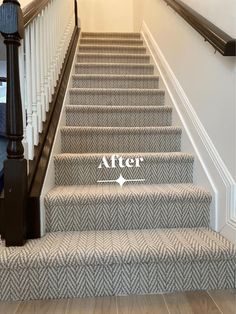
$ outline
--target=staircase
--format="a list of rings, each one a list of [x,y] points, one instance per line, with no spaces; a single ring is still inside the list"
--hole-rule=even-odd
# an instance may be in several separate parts
[[[62,298],[115,295],[157,293],[165,291],[233,288],[235,283],[235,271],[236,253],[233,245],[219,234],[209,228],[211,195],[203,188],[193,183],[193,167],[194,159],[192,155],[181,151],[181,128],[172,124],[172,108],[165,105],[165,92],[159,89],[159,77],[154,74],[154,68],[139,33],[82,33],[69,95],[69,103],[66,107],[66,123],[61,129],[61,153],[55,156],[55,186],[45,197],[47,235],[41,239],[28,241],[24,248],[6,248],[0,245],[0,299],[5,300]]]

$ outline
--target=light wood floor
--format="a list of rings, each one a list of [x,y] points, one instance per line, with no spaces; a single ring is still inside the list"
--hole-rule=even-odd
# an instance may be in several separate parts
[[[222,290],[203,292],[192,292],[156,295],[114,297],[94,298],[63,300],[35,301],[19,302],[0,302],[0,314],[155,314],[216,314],[220,313],[229,314],[236,314],[236,289],[230,290]]]

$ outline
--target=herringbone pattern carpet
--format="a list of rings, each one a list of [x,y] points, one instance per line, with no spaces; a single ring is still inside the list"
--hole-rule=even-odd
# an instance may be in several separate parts
[[[33,240],[28,242],[24,249],[20,248],[7,249],[0,245],[0,255],[5,257],[1,262],[1,271],[0,298],[4,300],[64,298],[94,296],[152,293],[181,290],[217,289],[226,289],[234,286],[235,251],[232,245],[218,234],[208,229],[196,229],[177,229],[149,230],[119,231],[97,231],[50,233],[40,240]]]
[[[150,57],[140,35],[136,33],[82,33],[74,73],[71,78],[69,100],[65,107],[66,121],[60,131],[61,141],[61,153],[54,156],[55,176],[55,187],[47,193],[45,198],[46,236],[41,239],[29,241],[24,248],[5,248],[2,242],[0,246],[0,299],[5,300],[62,298],[150,293],[183,290],[231,288],[235,286],[236,251],[232,244],[220,235],[209,228],[211,195],[205,188],[197,185],[193,180],[194,160],[193,155],[181,151],[181,128],[177,125],[172,125],[172,108],[165,105],[165,92],[159,88],[159,77],[150,61]]]

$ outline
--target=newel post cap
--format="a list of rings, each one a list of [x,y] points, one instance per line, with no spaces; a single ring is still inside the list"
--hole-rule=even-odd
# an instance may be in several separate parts
[[[0,7],[0,31],[3,35],[5,38],[5,35],[14,35],[21,38],[22,39],[24,35],[24,26],[22,10],[18,1],[10,0],[5,0],[1,6]]]

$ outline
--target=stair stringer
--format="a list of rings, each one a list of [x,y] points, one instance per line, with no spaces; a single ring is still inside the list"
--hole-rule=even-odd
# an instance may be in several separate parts
[[[46,231],[45,205],[44,202],[45,196],[55,185],[55,176],[54,157],[55,155],[60,153],[61,149],[61,137],[60,130],[66,123],[66,112],[65,108],[69,103],[69,91],[72,86],[73,73],[74,75],[75,73],[75,67],[77,56],[77,48],[73,59],[73,60],[68,82],[67,85],[66,92],[61,112],[59,120],[57,127],[55,136],[51,153],[44,182],[40,198],[40,219],[41,233],[41,237],[45,235]],[[78,43],[77,47],[78,46],[80,41],[81,33],[79,34]]]
[[[164,90],[166,95],[165,102],[167,106],[173,106],[173,118],[174,124],[182,126],[182,150],[187,151],[193,154],[195,158],[194,167],[194,182],[196,182],[211,192],[213,199],[211,206],[210,219],[210,225],[214,230],[219,232],[236,244],[236,183],[232,177],[197,115],[192,105],[164,56],[158,44],[144,21],[141,27],[141,34],[144,40],[144,43],[151,57],[151,61],[154,65],[155,71],[160,77],[160,88]]]

